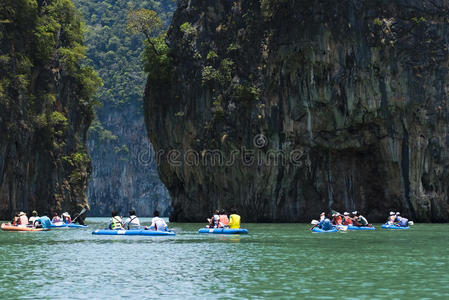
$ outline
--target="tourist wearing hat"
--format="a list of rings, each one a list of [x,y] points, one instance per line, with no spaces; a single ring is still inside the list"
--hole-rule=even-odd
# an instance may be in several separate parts
[[[353,225],[353,222],[351,218],[349,213],[348,212],[344,212],[344,216],[342,224],[345,225]]]
[[[354,217],[353,218],[358,224],[358,226],[369,226],[369,224],[366,218],[360,214],[359,213],[358,211],[357,211],[352,212],[352,213]]]
[[[62,215],[63,221],[66,224],[70,224],[72,222],[71,217],[68,212],[64,212]]]
[[[326,217],[325,213],[323,211],[320,215],[320,222],[315,225],[311,228],[311,230],[315,227],[317,227],[323,230],[331,230],[333,227],[330,219]]]
[[[20,212],[19,215],[19,225],[23,225],[24,226],[28,225],[29,221],[28,223],[28,218],[25,212]]]
[[[333,216],[332,223],[335,225],[342,225],[342,217],[340,213],[337,212],[332,215],[332,218]]]
[[[34,226],[35,221],[39,219],[39,218],[38,214],[36,210],[34,210],[32,211],[32,215],[29,219],[29,225],[30,225]]]
[[[396,216],[395,212],[391,211],[390,210],[389,216],[387,220],[387,225],[394,225],[395,219],[396,221]]]

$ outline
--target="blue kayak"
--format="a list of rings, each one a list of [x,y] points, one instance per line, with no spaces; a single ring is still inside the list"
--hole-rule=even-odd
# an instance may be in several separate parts
[[[75,224],[71,223],[72,224],[60,223],[56,224],[52,223],[51,226],[51,228],[88,228],[88,226],[86,225]]]
[[[349,230],[375,230],[375,227],[361,226],[356,226],[348,225],[347,228]]]
[[[334,227],[333,228],[329,230],[325,230],[321,229],[318,227],[314,227],[312,230],[312,232],[319,233],[331,233],[338,232],[338,229]]]
[[[220,228],[202,228],[200,229],[199,229],[198,233],[213,234],[248,234],[248,230],[246,229],[238,229]]]
[[[176,236],[175,232],[171,231],[164,231],[146,230],[142,229],[118,230],[103,229],[100,229],[93,231],[92,234],[97,235],[125,235],[152,236]]]
[[[396,229],[403,230],[410,229],[410,227],[409,226],[405,227],[400,226],[392,225],[383,224],[381,227],[381,228],[386,229],[391,229],[395,230]]]

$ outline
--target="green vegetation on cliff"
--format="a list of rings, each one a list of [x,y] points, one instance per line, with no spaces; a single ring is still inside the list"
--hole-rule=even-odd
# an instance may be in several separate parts
[[[127,21],[129,12],[143,8],[155,10],[161,21],[160,27],[167,27],[174,9],[175,3],[171,0],[154,1],[154,0],[140,1],[106,0],[101,1],[91,0],[74,0],[85,19],[87,26],[86,43],[88,47],[87,54],[87,62],[97,70],[104,83],[104,87],[99,92],[97,96],[99,101],[104,104],[111,103],[118,105],[134,101],[142,101],[145,78],[141,62],[141,55],[144,49],[142,36],[133,34],[127,27]]]
[[[203,156],[208,149],[221,154],[228,161],[219,167],[180,159],[180,164],[174,164],[170,156],[159,161],[159,173],[171,193],[173,209],[172,221],[198,221],[216,207],[235,207],[247,221],[307,221],[324,209],[363,211],[371,220],[380,221],[393,208],[417,221],[449,221],[449,166],[447,162],[449,155],[449,113],[447,81],[449,26],[443,12],[449,11],[449,3],[445,1],[340,1],[318,0],[291,1],[285,0],[225,1],[180,0],[166,39],[173,61],[169,79],[163,86],[149,78],[144,105],[149,135],[156,151],[184,154],[193,149]],[[283,155],[283,162],[270,160],[275,155]],[[244,156],[250,150],[251,162]],[[236,152],[242,155],[234,160]]]
[[[5,0],[0,3],[0,172],[0,188],[1,216],[9,215],[14,209],[39,209],[45,211],[49,209],[67,209],[86,205],[84,194],[90,169],[90,162],[84,145],[88,127],[93,118],[95,102],[93,96],[102,83],[92,68],[82,65],[85,49],[83,42],[84,27],[71,1],[67,0]],[[66,157],[84,158],[73,163],[67,163]]]

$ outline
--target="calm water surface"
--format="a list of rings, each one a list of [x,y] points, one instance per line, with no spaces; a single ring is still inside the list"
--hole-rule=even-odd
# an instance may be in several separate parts
[[[93,236],[91,231],[105,226],[107,219],[88,218],[89,229],[59,229],[46,232],[0,232],[0,299],[30,298],[59,299],[109,298],[114,299],[125,297],[142,298],[187,299],[259,299],[263,298],[280,299],[329,299],[337,297],[347,299],[449,299],[449,224],[417,224],[408,231],[389,231],[383,230],[325,234],[312,234],[307,224],[244,224],[251,234],[243,236],[201,235],[196,233],[201,224],[169,223],[178,236],[173,237]],[[143,219],[147,225],[150,219]]]

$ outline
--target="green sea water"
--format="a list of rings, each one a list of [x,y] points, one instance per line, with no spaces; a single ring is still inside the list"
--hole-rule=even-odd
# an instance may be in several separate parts
[[[207,235],[196,234],[201,224],[169,223],[177,235],[172,237],[100,236],[90,234],[92,230],[104,227],[108,219],[96,218],[87,218],[88,229],[58,229],[45,232],[0,232],[0,299],[30,298],[59,299],[249,299],[449,299],[449,224],[417,224],[407,231],[376,230],[326,234],[310,233],[308,224],[244,224],[251,234],[241,236]]]

